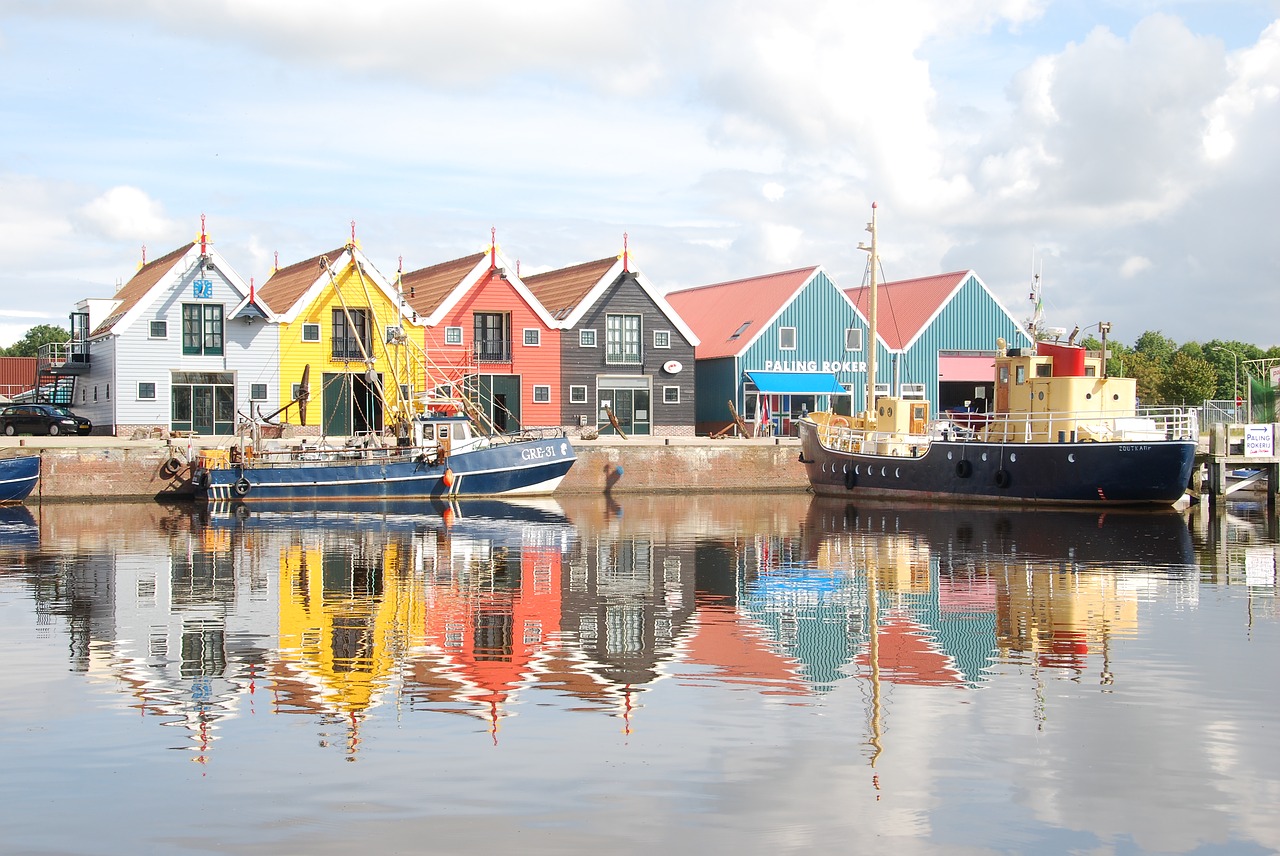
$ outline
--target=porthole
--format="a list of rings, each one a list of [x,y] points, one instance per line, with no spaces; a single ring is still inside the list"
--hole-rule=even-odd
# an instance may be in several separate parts
[[[1118,401],[1119,399],[1119,395],[1117,394],[1113,394],[1113,399],[1114,401]]]
[[[1017,458],[1016,457],[1016,453],[1010,453],[1009,458],[1010,463],[1016,462]]]
[[[843,466],[843,473],[847,474],[849,471],[848,465],[846,462]]]
[[[881,469],[880,474],[882,477],[887,475],[887,467],[882,466]]]
[[[988,453],[984,452],[981,455],[981,460],[985,462],[986,461],[988,460]]]
[[[953,456],[953,452],[949,450],[947,453],[947,458],[948,460],[952,460]]]
[[[1044,401],[1044,393],[1045,392],[1041,391],[1037,393],[1038,400]]]
[[[1068,461],[1072,463],[1076,462],[1075,461],[1075,457],[1073,453],[1068,454]]]
[[[856,465],[854,470],[855,474],[861,475],[860,466],[861,465]]]
[[[1092,397],[1092,393],[1086,393],[1086,397],[1085,395],[1086,400],[1090,400]]]
[[[895,468],[895,478],[900,478],[900,468]]]

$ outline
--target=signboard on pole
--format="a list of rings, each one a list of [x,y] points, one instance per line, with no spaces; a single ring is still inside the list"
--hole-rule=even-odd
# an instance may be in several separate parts
[[[1274,453],[1274,437],[1272,424],[1250,424],[1245,426],[1244,447],[1244,453],[1246,457],[1272,457]]]

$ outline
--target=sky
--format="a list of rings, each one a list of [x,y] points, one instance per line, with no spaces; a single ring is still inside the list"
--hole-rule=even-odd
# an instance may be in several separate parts
[[[625,239],[637,267],[664,292],[819,264],[846,289],[865,281],[868,255],[857,248],[875,202],[884,280],[973,269],[1016,319],[1029,318],[1031,276],[1041,274],[1047,325],[1085,330],[1110,320],[1113,339],[1130,344],[1154,329],[1178,342],[1228,340],[1270,347],[1280,337],[1280,0],[937,0],[768,2],[764,0],[545,0],[538,2],[399,0],[201,0],[0,0],[0,344],[9,345],[35,324],[61,324],[80,299],[111,296],[139,266],[196,238],[203,215],[215,247],[246,280],[343,245],[352,231],[381,273],[416,269],[483,250],[495,229],[500,250],[527,274],[620,254]]]

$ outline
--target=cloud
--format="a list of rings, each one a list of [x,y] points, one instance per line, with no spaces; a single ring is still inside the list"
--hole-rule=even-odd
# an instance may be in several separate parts
[[[111,189],[81,207],[78,212],[83,223],[107,238],[119,240],[156,240],[175,238],[179,230],[176,223],[165,216],[163,206],[137,187],[119,186]]]

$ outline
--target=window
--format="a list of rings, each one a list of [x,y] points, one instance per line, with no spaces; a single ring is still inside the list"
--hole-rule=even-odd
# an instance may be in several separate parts
[[[167,339],[167,321],[163,320],[154,320],[150,322],[149,337],[152,339]]]
[[[661,331],[655,330],[653,333],[653,348],[659,348],[666,349],[670,348],[670,331],[662,330]]]
[[[672,386],[663,386],[663,404],[680,404],[680,386],[670,385]]]
[[[223,306],[219,304],[182,304],[183,355],[222,355],[224,326],[223,317]]]
[[[385,326],[385,342],[388,344],[394,343],[402,339],[404,335],[403,329],[399,326],[391,325]]]
[[[301,385],[296,383],[291,386],[291,400],[297,401],[301,390]]]
[[[1018,365],[1015,369],[1015,384],[1020,385],[1025,383],[1026,377],[1026,370],[1024,365]]]
[[[615,364],[639,364],[641,360],[641,315],[609,314],[606,320],[606,363]]]
[[[250,385],[250,400],[257,401],[263,401],[267,399],[267,385],[260,383],[254,383]]]
[[[482,362],[511,362],[511,345],[508,335],[507,315],[500,313],[483,313],[477,312],[473,319],[474,326],[473,330],[477,361]]]
[[[580,347],[589,347],[593,348],[597,347],[597,331],[594,329],[580,329]]]
[[[523,331],[523,344],[526,346],[540,346],[540,330],[536,328],[525,328]]]
[[[847,328],[845,331],[845,350],[858,352],[863,350],[863,331],[859,328]]]
[[[332,313],[333,332],[332,337],[332,359],[339,360],[363,359],[368,355],[372,355],[370,335],[369,313],[367,309],[351,309],[333,308]]]
[[[154,400],[156,397],[156,384],[153,382],[138,382],[137,398],[140,400]]]
[[[549,403],[551,398],[549,385],[533,385],[533,403]]]
[[[747,329],[751,325],[752,321],[747,321],[740,325],[738,329],[730,337],[731,340],[739,338]]]
[[[1052,365],[1048,363],[1037,363],[1035,366],[1035,377],[1050,377],[1052,374]]]
[[[463,345],[463,330],[461,326],[447,326],[445,329],[444,344],[449,345]]]
[[[796,344],[797,334],[795,327],[779,327],[779,348],[782,350],[795,350],[797,346]]]
[[[302,326],[302,332],[301,336],[303,342],[321,342],[321,337],[320,324],[316,323],[304,323]]]
[[[575,404],[587,403],[587,387],[584,385],[572,385],[569,387],[570,399],[570,403]]]

